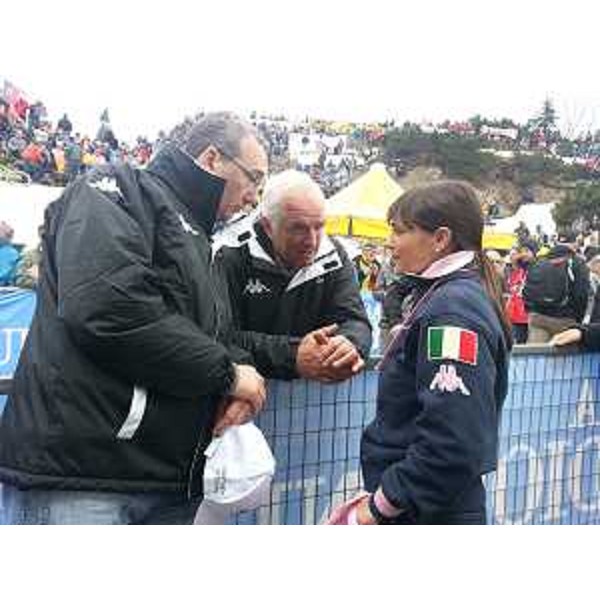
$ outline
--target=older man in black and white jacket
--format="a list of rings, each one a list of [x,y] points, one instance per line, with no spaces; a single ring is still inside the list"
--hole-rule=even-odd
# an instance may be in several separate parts
[[[214,267],[223,286],[223,294],[228,296],[234,323],[240,337],[236,342],[251,352],[260,371],[265,375],[282,378],[304,377],[326,381],[338,381],[346,379],[361,369],[371,347],[371,328],[360,295],[353,267],[340,243],[324,234],[325,216],[325,198],[319,186],[305,173],[290,170],[273,176],[266,186],[263,202],[255,213],[220,233],[213,240]]]

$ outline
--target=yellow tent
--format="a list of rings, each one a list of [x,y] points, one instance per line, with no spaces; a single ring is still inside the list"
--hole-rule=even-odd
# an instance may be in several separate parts
[[[331,235],[352,236],[362,238],[370,238],[384,240],[388,238],[390,231],[386,218],[388,207],[403,193],[403,189],[398,185],[388,173],[383,164],[377,163],[372,166],[369,171],[342,190],[327,200],[326,209],[326,232]],[[487,249],[508,250],[513,247],[516,242],[516,237],[513,233],[497,232],[493,229],[485,228],[483,235],[483,247]]]
[[[511,233],[497,232],[487,229],[489,230],[484,229],[482,242],[485,249],[506,250],[510,250],[515,244],[517,239],[516,235]]]
[[[382,163],[376,163],[367,172],[328,200],[326,207],[326,230],[328,234],[369,238],[385,239],[389,236],[390,230],[386,220],[387,208],[402,194],[403,190],[391,177]]]

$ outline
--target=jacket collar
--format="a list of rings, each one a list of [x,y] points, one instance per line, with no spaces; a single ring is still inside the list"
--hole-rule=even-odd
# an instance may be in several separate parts
[[[252,257],[266,262],[286,272],[291,278],[286,288],[286,293],[308,282],[321,278],[326,274],[342,268],[343,264],[340,256],[330,238],[326,234],[322,236],[320,245],[314,259],[310,264],[295,271],[288,270],[282,265],[276,262],[274,258],[275,254],[271,240],[264,229],[259,220],[254,225],[255,237],[249,240],[248,249]]]
[[[475,253],[472,251],[458,251],[442,258],[434,262],[420,274],[409,274],[412,276],[421,279],[429,280],[438,279],[442,277],[450,275],[458,271],[471,264],[475,258]]]
[[[255,235],[255,239],[250,241],[256,241],[249,248],[252,256],[262,259],[273,264],[278,264],[275,258],[275,251],[271,239],[267,234],[260,220],[258,220],[254,223],[253,228]],[[322,259],[331,255],[337,251],[330,238],[326,235],[322,235],[318,250],[310,265],[302,268],[305,269],[318,262]]]
[[[222,231],[213,236],[213,257],[221,247],[237,247],[246,246],[250,257],[259,264],[279,273],[285,273],[289,280],[286,292],[343,267],[342,259],[336,247],[328,236],[323,235],[316,255],[311,264],[292,272],[276,260],[273,245],[260,220],[260,212],[255,212],[231,224]]]
[[[147,169],[148,172],[158,177],[171,188],[178,198],[188,209],[195,220],[204,230],[208,235],[212,232],[225,185],[224,180],[200,168],[192,158],[176,147],[171,146],[164,149],[152,160]]]

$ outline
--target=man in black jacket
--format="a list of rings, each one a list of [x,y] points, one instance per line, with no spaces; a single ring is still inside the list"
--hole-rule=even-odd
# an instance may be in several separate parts
[[[325,219],[324,197],[320,188],[307,174],[296,171],[286,171],[271,178],[266,188],[259,213],[216,236],[213,245],[216,269],[229,297],[235,328],[241,331],[238,343],[252,353],[261,372],[271,377],[288,378],[299,376],[328,382],[346,380],[362,368],[371,346],[371,329],[360,295],[352,265],[341,245],[323,234]],[[262,339],[260,333],[269,334]]]
[[[578,343],[585,349],[591,351],[600,351],[600,287],[596,284],[591,302],[591,306],[588,306],[589,311],[589,322],[587,316],[584,323],[573,328],[568,329],[554,336],[550,343],[556,346],[563,346]],[[600,256],[594,256],[588,263],[589,269],[595,284],[600,276]]]
[[[583,259],[575,253],[572,236],[562,235],[557,243],[546,256],[540,259],[529,268],[523,295],[529,315],[529,330],[528,343],[548,343],[553,336],[582,322],[587,307],[590,283],[589,271]]]
[[[229,113],[213,113],[192,126],[181,146],[163,149],[145,170],[136,170],[126,165],[108,166],[77,179],[46,212],[37,310],[14,377],[14,384],[0,424],[0,477],[6,521],[12,523],[190,523],[202,496],[204,452],[216,430],[251,419],[261,409],[265,399],[264,381],[251,365],[237,364],[226,344],[227,324],[210,273],[210,234],[217,219],[225,220],[248,203],[254,203],[268,165],[266,154],[253,127]]]

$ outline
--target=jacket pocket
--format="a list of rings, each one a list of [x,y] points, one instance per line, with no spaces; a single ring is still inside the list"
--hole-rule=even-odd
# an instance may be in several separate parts
[[[117,439],[130,439],[134,436],[140,425],[146,411],[147,403],[147,391],[145,388],[134,386],[131,400],[129,413],[126,418],[117,434]]]

